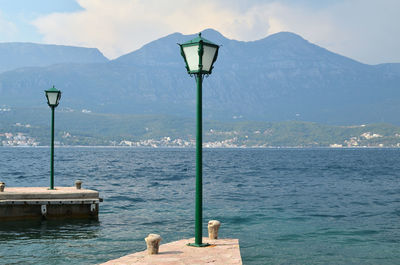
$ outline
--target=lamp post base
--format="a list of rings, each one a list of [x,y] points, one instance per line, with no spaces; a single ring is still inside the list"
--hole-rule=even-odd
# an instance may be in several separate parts
[[[205,247],[212,246],[210,244],[206,243],[199,244],[195,243],[188,243],[187,246],[198,247]]]

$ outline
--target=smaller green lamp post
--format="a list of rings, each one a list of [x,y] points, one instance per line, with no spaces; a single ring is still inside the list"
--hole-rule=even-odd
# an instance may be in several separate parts
[[[201,33],[194,39],[179,45],[181,49],[181,54],[186,64],[187,73],[195,76],[197,85],[197,121],[196,144],[196,198],[195,203],[196,207],[195,214],[195,243],[188,244],[191,246],[200,247],[204,247],[210,244],[202,244],[202,83],[204,76],[211,74],[214,62],[216,61],[218,54],[219,46],[201,37]]]
[[[50,183],[50,190],[54,190],[54,117],[55,109],[58,105],[61,97],[61,91],[56,89],[53,84],[53,87],[47,90],[45,90],[45,94],[47,99],[47,102],[52,111],[52,115],[51,140],[51,164],[50,168],[51,172]]]

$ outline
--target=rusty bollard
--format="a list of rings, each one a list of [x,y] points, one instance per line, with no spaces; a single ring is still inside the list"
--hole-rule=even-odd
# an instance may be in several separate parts
[[[218,239],[218,231],[221,224],[219,221],[215,220],[210,220],[208,223],[208,227],[209,239]]]
[[[81,180],[77,180],[76,179],[75,184],[76,189],[81,189],[82,183],[82,181]]]
[[[4,192],[5,187],[5,183],[4,182],[0,182],[0,192]]]
[[[159,250],[159,246],[160,242],[162,239],[160,235],[156,234],[149,234],[145,239],[147,246],[147,250],[149,255],[156,254],[158,254]]]

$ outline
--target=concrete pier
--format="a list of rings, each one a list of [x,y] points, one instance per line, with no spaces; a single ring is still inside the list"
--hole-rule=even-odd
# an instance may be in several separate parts
[[[78,189],[75,187],[57,187],[53,190],[49,190],[48,187],[6,187],[3,192],[0,192],[0,221],[22,220],[29,219],[53,219],[76,218],[98,218],[99,202],[101,200],[97,191],[85,189]]]
[[[122,257],[118,259],[112,260],[100,265],[124,265],[128,264],[141,265],[203,265],[209,264],[216,265],[242,265],[242,263],[238,239],[222,239],[214,240],[206,238],[203,238],[203,243],[208,243],[212,245],[208,247],[195,247],[187,246],[188,243],[194,243],[194,238],[192,239],[185,239],[165,244],[160,245],[159,250],[159,254],[155,255],[150,255],[145,251],[139,252]]]

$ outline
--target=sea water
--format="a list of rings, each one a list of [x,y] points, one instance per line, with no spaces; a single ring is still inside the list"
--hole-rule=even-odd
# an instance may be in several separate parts
[[[206,226],[208,220],[215,219],[221,221],[220,238],[239,238],[244,265],[280,264],[400,264],[400,150],[394,149],[205,149],[203,154],[204,220],[203,234],[207,235]],[[151,233],[158,233],[163,237],[162,243],[194,237],[195,149],[78,148],[55,148],[55,186],[73,186],[75,180],[82,179],[84,188],[98,190],[104,201],[100,206],[99,221],[49,221],[0,223],[0,264],[97,264],[145,249],[144,237]],[[4,181],[7,186],[49,186],[49,148],[11,148],[1,147],[0,152],[0,181]]]

